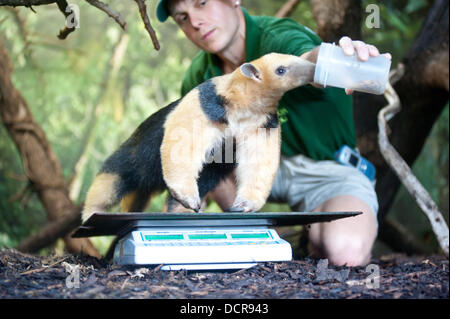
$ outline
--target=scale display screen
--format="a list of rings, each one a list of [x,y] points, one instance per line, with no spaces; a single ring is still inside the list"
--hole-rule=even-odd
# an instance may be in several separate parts
[[[159,232],[153,232],[149,234],[149,232],[140,232],[140,236],[143,242],[178,241],[205,240],[218,240],[253,239],[275,239],[268,230],[267,232],[227,232],[201,233],[197,232],[193,233],[188,233],[188,232],[176,234],[162,234]]]
[[[257,262],[272,261],[286,261],[292,259],[292,251],[289,243],[280,238],[276,231],[263,226],[259,227],[241,227],[230,227],[198,228],[194,227],[158,228],[141,227],[131,232],[120,240],[115,250],[114,261],[119,264],[164,264],[163,268],[167,270],[180,269],[207,269],[244,268],[254,266]]]
[[[162,240],[183,240],[184,238],[185,237],[181,234],[171,235],[145,235],[141,233],[141,237],[143,238],[143,241],[147,241]]]

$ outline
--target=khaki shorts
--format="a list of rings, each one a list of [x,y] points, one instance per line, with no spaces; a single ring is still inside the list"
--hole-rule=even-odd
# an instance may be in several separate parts
[[[357,197],[366,203],[372,210],[376,217],[378,210],[378,202],[373,183],[362,173],[357,168],[342,165],[334,161],[327,160],[321,161],[315,161],[302,155],[298,155],[291,157],[287,157],[281,156],[280,165],[276,175],[269,199],[269,201],[282,202],[287,202],[293,211],[311,211],[326,201],[337,196],[346,195],[351,195]]]

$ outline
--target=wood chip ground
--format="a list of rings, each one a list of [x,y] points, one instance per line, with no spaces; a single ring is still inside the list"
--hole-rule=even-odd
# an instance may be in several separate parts
[[[303,298],[346,298],[350,299],[381,298],[395,299],[402,298],[449,298],[449,264],[447,259],[441,256],[409,257],[402,255],[392,255],[372,260],[371,268],[362,267],[348,268],[328,265],[328,261],[308,258],[279,263],[262,263],[255,267],[245,270],[222,272],[164,271],[157,267],[131,267],[112,265],[105,261],[85,256],[68,255],[60,256],[39,256],[24,254],[12,249],[0,250],[0,299],[16,298],[176,298],[196,299],[204,298],[228,298],[232,299],[253,298],[280,299]]]

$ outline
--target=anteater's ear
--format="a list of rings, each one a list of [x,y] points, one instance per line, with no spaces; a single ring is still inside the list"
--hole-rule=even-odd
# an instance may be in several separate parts
[[[253,79],[259,82],[261,81],[260,73],[259,71],[253,64],[249,63],[245,63],[241,65],[240,69],[242,74],[247,77],[251,79]]]

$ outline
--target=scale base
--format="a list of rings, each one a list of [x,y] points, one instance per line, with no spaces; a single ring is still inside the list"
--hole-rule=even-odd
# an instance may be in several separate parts
[[[159,269],[164,270],[216,270],[220,269],[221,270],[244,269],[250,268],[255,266],[258,264],[256,263],[213,263],[209,264],[184,264],[164,265]]]
[[[262,226],[238,227],[139,227],[129,232],[119,240],[115,248],[113,262],[120,265],[162,265],[161,270],[212,270],[243,269],[253,267],[259,262],[269,262],[288,261],[292,260],[292,249],[290,244],[279,237],[275,230]]]
[[[267,227],[274,227],[310,224],[320,222],[328,222],[343,218],[360,215],[362,212],[289,212],[211,213],[129,213],[123,214],[100,212],[96,212],[76,230],[72,237],[77,238],[94,236],[115,235],[120,239],[115,247],[113,263],[123,265],[162,265],[163,270],[188,269],[192,270],[235,269],[241,269],[253,266],[260,262],[271,262],[288,261],[292,259],[292,249],[289,243],[280,238],[273,229]]]

